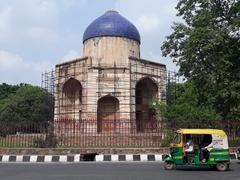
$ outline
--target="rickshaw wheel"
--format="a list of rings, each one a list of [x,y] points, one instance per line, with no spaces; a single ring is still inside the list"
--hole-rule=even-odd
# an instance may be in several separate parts
[[[172,162],[164,162],[164,169],[166,170],[170,170],[174,169],[174,163]]]
[[[216,166],[217,170],[220,171],[226,171],[228,168],[229,167],[227,163],[225,162],[218,162]]]

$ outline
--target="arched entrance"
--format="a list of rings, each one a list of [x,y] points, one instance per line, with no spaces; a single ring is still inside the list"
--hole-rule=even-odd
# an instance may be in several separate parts
[[[81,119],[81,112],[82,94],[82,87],[81,83],[77,80],[73,78],[71,78],[67,80],[63,85],[62,92],[63,90],[63,96],[61,101],[62,105],[61,113],[64,118],[73,119]]]
[[[151,78],[147,77],[146,77],[144,78],[143,78],[137,82],[135,90],[135,95],[136,115],[136,119],[137,131],[139,132],[143,132],[151,128],[155,120],[154,117],[154,112],[152,108],[152,102],[154,97],[157,97],[158,90],[158,86],[157,85]]]
[[[98,127],[97,128],[98,132],[111,132],[116,130],[116,123],[119,119],[119,100],[116,98],[112,96],[104,96],[98,100],[97,107],[97,123]]]

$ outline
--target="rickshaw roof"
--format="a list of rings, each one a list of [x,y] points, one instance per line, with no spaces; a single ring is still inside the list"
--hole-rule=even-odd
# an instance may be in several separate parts
[[[225,137],[226,135],[226,134],[223,130],[215,129],[181,129],[177,130],[177,133],[186,134],[213,134],[218,135],[222,137]]]

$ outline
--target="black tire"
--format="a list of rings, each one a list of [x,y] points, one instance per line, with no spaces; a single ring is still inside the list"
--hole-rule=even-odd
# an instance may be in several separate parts
[[[226,171],[229,167],[229,165],[225,162],[218,162],[216,166],[217,170],[220,171]]]
[[[172,162],[166,162],[165,160],[164,165],[164,169],[167,170],[173,170],[174,168],[174,163]]]

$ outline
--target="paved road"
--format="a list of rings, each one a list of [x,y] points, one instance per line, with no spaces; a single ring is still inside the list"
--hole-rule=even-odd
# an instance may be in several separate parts
[[[150,162],[144,163],[140,162],[136,163],[115,163],[111,162],[107,163],[99,163],[93,162],[89,163],[69,164],[12,164],[0,164],[0,180],[81,180],[147,180],[240,180],[240,163],[235,161],[231,165],[231,170],[226,172],[220,172],[211,170],[207,168],[195,168],[191,169],[187,167],[178,168],[177,170],[167,171],[162,168],[162,163],[154,163]]]

